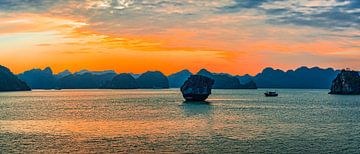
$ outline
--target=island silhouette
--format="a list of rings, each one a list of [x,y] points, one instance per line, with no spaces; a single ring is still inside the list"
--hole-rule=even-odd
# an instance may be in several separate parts
[[[215,73],[205,69],[200,69],[197,73],[193,73],[186,69],[180,71],[167,76],[159,71],[148,71],[142,74],[124,73],[117,74],[116,72],[111,70],[99,71],[80,70],[82,71],[71,73],[68,69],[55,75],[50,67],[42,69],[35,68],[16,75],[13,74],[8,68],[1,66],[2,71],[0,77],[3,82],[5,78],[12,78],[8,82],[4,83],[0,86],[9,88],[3,88],[3,91],[19,90],[40,89],[155,89],[178,88],[192,75],[202,75],[214,79],[213,89],[245,89],[268,88],[290,88],[313,89],[331,89],[332,82],[341,71],[330,68],[326,68],[314,67],[310,68],[303,66],[293,70],[284,71],[279,69],[275,69],[270,67],[263,69],[263,71],[254,76],[248,75],[233,75],[226,73]]]

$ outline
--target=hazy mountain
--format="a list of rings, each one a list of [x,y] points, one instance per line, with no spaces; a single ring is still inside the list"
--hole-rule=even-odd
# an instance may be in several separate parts
[[[140,77],[141,74],[128,73],[130,74],[130,75],[136,79]]]
[[[242,76],[236,75],[238,76],[234,76],[237,77],[239,79],[240,83],[248,83],[252,81],[253,81],[253,76],[249,75],[250,74],[246,74]]]
[[[55,76],[57,79],[62,78],[64,77],[72,74],[69,70],[64,70],[64,71],[57,74]]]
[[[323,88],[327,89],[330,88],[332,81],[336,76],[340,72],[330,68],[326,69],[322,69],[318,67],[309,68],[305,67],[301,67],[295,70],[290,70],[285,72],[281,70],[277,69],[269,68],[265,68],[262,72],[258,74],[253,78],[256,83],[258,87],[263,88],[317,88],[321,89]]]
[[[78,71],[80,72],[75,72],[74,75],[82,75],[88,73],[95,75],[99,75],[110,74],[116,74],[116,72],[112,70],[97,71],[90,71],[85,69],[83,70]]]
[[[256,83],[254,82],[256,81],[251,80],[250,81],[244,84],[242,84],[240,85],[240,89],[257,89],[258,88]]]
[[[139,87],[135,78],[129,74],[125,73],[121,73],[123,74],[116,75],[112,80],[107,82],[102,88],[109,89],[135,89]]]
[[[43,70],[39,69],[34,69],[27,71],[24,72],[18,75],[19,79],[23,80],[24,81],[33,89],[50,89],[54,88],[54,87],[56,80],[50,67],[48,67]]]
[[[137,87],[132,85],[128,87],[126,81],[133,83],[129,75],[137,81],[138,88],[166,88],[170,87],[177,88],[181,86],[184,82],[192,73],[186,69],[179,72],[172,74],[167,77],[160,72],[147,72],[143,74],[134,74],[130,73],[125,76],[125,74],[121,74],[118,78],[111,83],[113,79],[117,74],[112,70],[102,71],[94,71],[82,70],[73,74],[67,70],[58,74],[54,75],[50,67],[48,67],[43,70],[39,69],[33,69],[25,72],[18,75],[19,78],[27,83],[31,88],[36,89],[68,88],[80,89],[99,88],[102,86],[110,86],[104,84],[112,84],[116,87],[121,88]],[[262,88],[321,88],[326,89],[330,88],[332,80],[334,79],[339,72],[331,68],[325,69],[317,67],[309,68],[305,67],[301,67],[297,69],[285,71],[268,67],[255,76],[246,75],[242,76],[234,76],[224,73],[212,73],[205,69],[200,70],[197,74],[203,75],[211,78],[215,80],[214,89],[242,89],[259,87]],[[124,86],[119,84],[124,83]]]
[[[254,88],[253,83],[247,84],[242,85],[237,77],[228,74],[222,73],[212,73],[205,69],[202,69],[196,74],[201,75],[211,78],[215,80],[215,82],[213,86],[214,89],[256,89],[256,83]],[[246,86],[250,86],[251,87],[246,87]]]
[[[139,86],[139,88],[149,89],[156,88],[169,88],[169,82],[167,77],[162,73],[158,71],[149,71],[144,73],[140,76],[136,80]]]
[[[192,74],[189,70],[185,69],[186,70],[183,70],[179,72],[172,74],[168,76],[169,84],[171,88],[178,88],[182,86],[183,84]]]
[[[63,89],[96,89],[101,87],[106,83],[109,81],[111,81],[116,74],[114,73],[110,73],[102,74],[98,75],[90,73],[86,73],[82,74],[83,73],[79,74],[72,74],[59,79],[57,83],[56,87]]]
[[[22,81],[7,68],[3,66],[0,65],[0,91],[24,91],[31,90],[29,86],[26,83]]]

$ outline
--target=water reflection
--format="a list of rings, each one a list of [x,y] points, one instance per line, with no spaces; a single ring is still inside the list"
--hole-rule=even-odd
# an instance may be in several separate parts
[[[339,152],[347,153],[358,153],[360,138],[360,96],[338,96],[328,95],[326,90],[315,92],[308,92],[308,90],[283,90],[281,99],[265,99],[263,95],[257,91],[249,90],[219,90],[206,102],[181,102],[182,98],[177,89],[166,90],[79,90],[41,91],[6,93],[0,93],[0,153],[332,153],[337,152],[341,149],[347,149]]]
[[[214,106],[210,103],[212,102],[204,101],[184,101],[181,106],[184,112],[185,116],[189,117],[194,116],[211,116],[213,107]]]

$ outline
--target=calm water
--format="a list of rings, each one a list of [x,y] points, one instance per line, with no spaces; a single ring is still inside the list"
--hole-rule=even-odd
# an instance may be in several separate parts
[[[71,152],[78,153],[97,152],[152,153],[165,152],[188,153],[239,153],[258,152],[277,153],[360,153],[360,96],[342,96],[328,95],[326,90],[278,90],[281,96],[274,98],[267,98],[263,96],[264,89],[256,90],[214,90],[209,100],[210,104],[184,103],[180,93],[175,89],[169,90],[77,90],[20,92],[0,93],[0,153],[27,152],[43,152],[47,153],[60,152]]]

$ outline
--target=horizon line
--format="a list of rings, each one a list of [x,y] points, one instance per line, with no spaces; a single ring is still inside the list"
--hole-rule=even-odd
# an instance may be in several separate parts
[[[78,73],[82,71],[97,72],[113,71],[114,72],[117,74],[125,73],[134,74],[142,74],[146,72],[154,71],[158,71],[162,73],[167,76],[186,70],[193,74],[195,74],[199,72],[200,70],[204,69],[212,73],[219,74],[225,73],[233,76],[244,76],[246,75],[255,76],[260,73],[262,73],[265,69],[269,69],[270,68],[274,70],[279,70],[285,72],[294,71],[301,68],[305,68],[310,69],[317,68],[325,70],[328,69],[333,69],[334,71],[338,71],[348,69],[355,71],[359,71],[359,70],[348,68],[339,68],[331,67],[311,66],[306,66],[302,65],[304,66],[299,66],[292,69],[282,69],[277,67],[273,67],[271,66],[265,67],[259,72],[255,74],[246,73],[244,74],[235,74],[226,72],[212,71],[211,69],[205,68],[198,69],[197,71],[191,71],[191,69],[187,68],[181,69],[177,71],[175,71],[171,73],[163,73],[163,71],[154,69],[152,69],[140,72],[141,73],[128,72],[124,71],[124,72],[114,70],[114,69],[95,70],[85,69],[80,69],[76,71],[73,71],[69,69],[65,69],[61,71],[54,72],[50,65],[42,68],[40,67],[33,67],[35,68],[25,70],[18,73],[13,73],[16,75],[18,75],[24,73],[24,72],[36,69],[42,70],[42,71],[46,69],[46,68],[50,68],[53,74],[55,75],[65,71],[69,71],[72,74]],[[0,65],[10,69],[10,71],[12,71],[13,72],[10,67],[5,66],[0,64]]]

